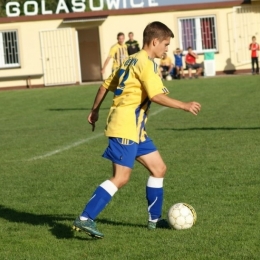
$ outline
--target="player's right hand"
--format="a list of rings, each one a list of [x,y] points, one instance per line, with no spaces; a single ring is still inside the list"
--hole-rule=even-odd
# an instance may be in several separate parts
[[[188,111],[186,112],[191,112],[192,114],[197,115],[199,112],[201,108],[201,107],[200,103],[196,102],[188,102],[190,103],[186,103],[185,106],[184,110]]]
[[[90,125],[91,123],[92,127],[92,131],[96,130],[95,129],[95,124],[98,120],[99,115],[97,111],[93,110],[92,110],[88,117],[88,121]]]

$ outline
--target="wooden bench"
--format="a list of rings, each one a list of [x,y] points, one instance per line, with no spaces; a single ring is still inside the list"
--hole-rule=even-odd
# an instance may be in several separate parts
[[[39,78],[43,76],[44,74],[42,73],[40,74],[34,74],[18,75],[6,76],[0,77],[0,80],[18,79],[25,79],[26,81],[27,88],[31,88],[32,87],[31,80],[33,78]]]

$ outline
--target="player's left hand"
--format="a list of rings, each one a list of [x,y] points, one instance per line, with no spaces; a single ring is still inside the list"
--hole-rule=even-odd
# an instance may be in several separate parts
[[[201,107],[200,103],[196,102],[190,102],[185,104],[185,109],[187,112],[191,112],[192,114],[197,115],[199,112],[201,108]]]
[[[92,131],[96,130],[95,129],[95,124],[98,120],[99,115],[97,111],[93,110],[92,110],[88,117],[88,121],[90,125],[91,123],[92,127]]]

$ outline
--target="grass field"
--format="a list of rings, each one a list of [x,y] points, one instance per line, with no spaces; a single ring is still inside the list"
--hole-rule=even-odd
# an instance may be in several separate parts
[[[74,233],[71,229],[72,222],[81,211],[95,187],[111,176],[111,163],[100,157],[107,144],[107,139],[102,135],[112,95],[108,96],[100,111],[100,119],[93,134],[86,119],[98,86],[57,87],[49,88],[0,92],[0,153],[0,260],[97,259],[122,260],[157,259],[161,260],[175,259],[180,260],[213,259],[260,259],[259,248],[259,199],[260,169],[260,76],[232,76],[194,80],[186,80],[166,82],[171,96],[184,101],[196,100],[202,104],[202,110],[197,117],[182,111],[166,109],[153,103],[147,127],[148,133],[159,149],[168,167],[167,175],[164,182],[165,194],[163,212],[164,218],[170,206],[177,202],[187,202],[195,208],[198,216],[197,224],[190,229],[181,231],[169,230],[157,230],[151,233],[146,229],[147,217],[145,194],[145,187],[148,174],[139,164],[135,165],[129,184],[117,193],[111,202],[97,219],[98,228],[105,234],[104,240],[94,240],[82,233]]]

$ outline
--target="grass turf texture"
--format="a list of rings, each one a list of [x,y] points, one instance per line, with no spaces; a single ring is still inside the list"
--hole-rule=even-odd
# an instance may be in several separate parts
[[[163,209],[163,217],[173,203],[184,202],[191,204],[196,210],[198,217],[196,225],[190,229],[181,231],[169,230],[158,230],[151,232],[146,229],[147,219],[145,188],[148,173],[139,164],[135,165],[130,182],[118,192],[110,203],[97,219],[98,229],[106,234],[104,240],[94,240],[82,233],[74,233],[71,228],[72,222],[82,210],[96,186],[111,176],[111,165],[109,161],[102,159],[101,155],[107,144],[107,140],[102,134],[112,95],[105,100],[100,111],[100,119],[93,134],[86,120],[98,86],[59,87],[18,91],[0,92],[0,129],[1,133],[0,152],[0,241],[1,245],[0,259],[24,259],[28,260],[45,259],[168,259],[259,259],[259,199],[260,115],[259,102],[260,98],[259,77],[247,76],[230,77],[164,82],[170,91],[170,96],[186,101],[195,100],[202,104],[202,110],[197,117],[182,111],[168,109],[162,110],[157,104],[152,104],[151,115],[147,125],[148,134],[154,140],[168,167],[165,183],[165,199]]]

